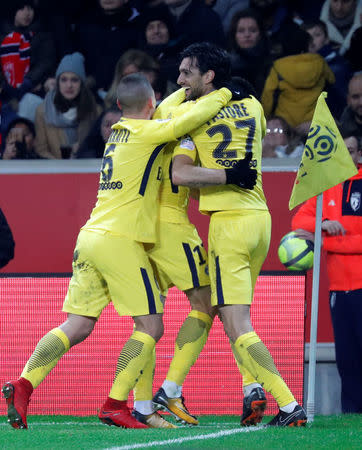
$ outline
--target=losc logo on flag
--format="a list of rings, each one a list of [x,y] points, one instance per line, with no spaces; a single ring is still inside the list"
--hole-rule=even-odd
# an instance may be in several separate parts
[[[335,133],[327,126],[315,125],[310,128],[308,135],[307,142],[305,146],[305,154],[308,159],[312,160],[316,157],[316,162],[320,163],[326,161],[330,159],[337,149],[337,137]]]

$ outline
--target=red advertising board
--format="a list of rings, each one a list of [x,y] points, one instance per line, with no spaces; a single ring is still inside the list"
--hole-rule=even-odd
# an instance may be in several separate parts
[[[107,397],[112,382],[119,352],[132,331],[132,319],[120,318],[110,304],[103,312],[92,334],[87,340],[71,349],[35,391],[29,407],[29,414],[46,414],[94,415]],[[69,276],[48,274],[36,276],[29,274],[22,276],[0,276],[1,317],[0,327],[1,343],[0,382],[4,382],[18,377],[38,341],[44,334],[64,321],[66,316],[60,311],[69,281]],[[298,402],[302,403],[303,389],[305,276],[278,273],[259,276],[252,308],[252,321],[257,332],[269,349],[279,370],[293,392]],[[216,318],[205,347],[186,380],[183,392],[187,400],[188,409],[196,414],[241,414],[242,396],[241,379],[221,324]],[[165,334],[156,347],[157,358],[154,390],[161,385],[172,357],[177,332],[189,310],[189,305],[183,293],[174,288],[169,292],[164,316]],[[276,402],[269,396],[268,414],[277,413]],[[0,415],[5,414],[5,402],[0,402]]]

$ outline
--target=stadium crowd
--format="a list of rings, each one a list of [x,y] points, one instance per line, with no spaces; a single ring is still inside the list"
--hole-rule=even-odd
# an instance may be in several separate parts
[[[45,158],[49,159],[101,157],[107,134],[101,124],[119,120],[115,98],[116,87],[122,76],[136,72],[143,72],[152,84],[158,102],[177,89],[179,53],[191,43],[209,41],[229,51],[232,63],[232,75],[240,76],[251,82],[270,122],[264,144],[264,157],[300,157],[318,96],[325,89],[328,93],[328,105],[335,118],[345,130],[361,136],[362,126],[362,83],[360,49],[362,4],[361,0],[290,1],[276,0],[55,0],[3,0],[0,7],[0,58],[1,158],[6,159],[22,159]],[[26,144],[25,129],[31,137],[32,143]]]

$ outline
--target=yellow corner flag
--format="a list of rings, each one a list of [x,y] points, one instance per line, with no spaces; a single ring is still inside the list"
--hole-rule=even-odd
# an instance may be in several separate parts
[[[326,92],[322,92],[318,99],[302,157],[289,202],[289,210],[309,199],[342,182],[350,178],[358,172],[354,164],[342,137],[324,99],[328,96]]]

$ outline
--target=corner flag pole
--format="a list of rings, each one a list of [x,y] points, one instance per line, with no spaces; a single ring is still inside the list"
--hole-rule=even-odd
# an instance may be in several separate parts
[[[313,422],[315,411],[315,384],[316,362],[316,350],[317,336],[318,314],[319,290],[320,265],[321,247],[321,229],[322,215],[323,193],[322,193],[317,196],[315,231],[314,253],[313,270],[312,295],[311,317],[310,334],[309,364],[308,379],[307,413],[308,422]]]

